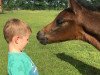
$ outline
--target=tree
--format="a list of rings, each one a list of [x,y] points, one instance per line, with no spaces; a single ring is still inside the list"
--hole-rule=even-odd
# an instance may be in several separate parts
[[[0,0],[0,13],[2,13],[2,0]]]
[[[100,11],[100,0],[91,0],[91,1],[93,5],[96,10]]]
[[[67,0],[45,0],[48,4],[49,9],[61,9],[67,7]]]
[[[3,9],[11,10],[20,9],[24,9],[37,10],[52,9],[62,9],[66,8],[68,3],[66,2],[69,0],[3,0],[3,4],[1,0],[0,0],[0,11],[3,11],[1,10],[2,8],[2,3],[3,5]],[[87,8],[93,10],[91,9],[96,10],[100,10],[100,0],[77,0],[80,4]]]
[[[88,9],[93,10],[98,10],[99,12],[100,8],[100,0],[77,0],[79,3]]]

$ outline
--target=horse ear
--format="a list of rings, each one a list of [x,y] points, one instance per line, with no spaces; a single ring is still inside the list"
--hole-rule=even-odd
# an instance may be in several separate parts
[[[82,6],[75,0],[68,0],[68,7],[72,9],[73,9],[73,10],[76,14],[80,12],[82,10]]]

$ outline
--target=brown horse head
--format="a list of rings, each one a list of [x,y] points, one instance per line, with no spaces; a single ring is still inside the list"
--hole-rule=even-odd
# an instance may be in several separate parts
[[[90,24],[86,21],[85,23],[85,19],[86,19],[87,21],[88,17],[84,18],[89,14],[90,11],[85,8],[79,4],[76,0],[69,0],[69,8],[66,9],[60,12],[53,22],[52,22],[45,27],[40,31],[37,34],[37,39],[41,42],[39,43],[46,44],[52,43],[65,41],[70,40],[75,40],[73,39],[86,41],[88,42],[95,46],[96,48],[100,49],[100,44],[97,38],[95,38],[99,36],[99,35],[96,34],[95,31],[91,31],[96,29],[94,28],[93,30],[93,27],[87,27],[87,24]],[[96,35],[96,37],[95,37],[92,35]],[[86,15],[84,14],[88,14]]]

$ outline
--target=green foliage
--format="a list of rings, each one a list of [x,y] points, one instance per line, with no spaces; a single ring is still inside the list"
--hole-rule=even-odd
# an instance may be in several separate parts
[[[79,0],[77,1],[85,7],[89,9],[94,10],[100,11],[100,0]]]
[[[16,9],[60,9],[66,7],[67,3],[67,1],[65,0],[3,0],[3,4],[4,8],[9,10]]]
[[[37,1],[34,3],[34,9],[38,9],[36,10],[42,9],[46,9],[47,5],[45,2],[41,2]]]
[[[73,41],[68,41],[60,43],[51,44],[45,45],[41,45],[36,38],[36,35],[39,30],[40,30],[54,19],[60,11],[48,10],[42,11],[36,11],[22,10],[20,11],[13,11],[5,12],[5,14],[0,14],[0,75],[7,75],[7,61],[8,47],[6,42],[5,41],[3,37],[3,28],[6,21],[11,18],[17,18],[22,20],[28,23],[32,29],[32,34],[30,38],[29,42],[26,48],[25,47],[25,52],[28,53],[28,54],[36,65],[37,65],[40,75],[100,75],[100,52],[91,45],[85,42],[81,41],[71,40]]]
[[[33,10],[37,9],[38,10],[51,9],[61,9],[67,7],[67,0],[3,0],[3,4],[4,8],[8,10],[17,9],[29,9]],[[84,6],[88,6],[86,7],[97,9],[95,8],[100,7],[100,0],[76,0],[78,1],[84,5]]]

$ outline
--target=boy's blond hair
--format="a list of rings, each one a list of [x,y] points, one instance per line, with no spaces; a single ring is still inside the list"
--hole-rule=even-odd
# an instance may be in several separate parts
[[[16,18],[12,19],[11,19],[7,21],[4,27],[3,31],[5,40],[7,41],[7,43],[11,42],[13,37],[17,35],[24,36],[27,34],[25,33],[31,34],[32,32],[31,28],[24,22],[18,19],[14,19]]]

